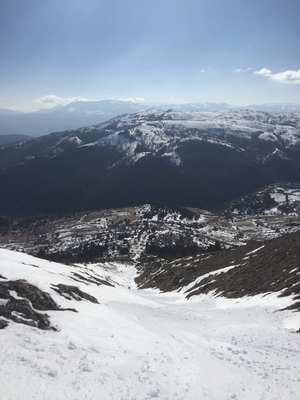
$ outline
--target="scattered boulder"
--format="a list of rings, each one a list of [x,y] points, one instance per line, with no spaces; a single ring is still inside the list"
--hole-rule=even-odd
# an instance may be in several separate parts
[[[0,319],[0,329],[3,329],[7,327],[8,326],[8,322],[2,319]]]

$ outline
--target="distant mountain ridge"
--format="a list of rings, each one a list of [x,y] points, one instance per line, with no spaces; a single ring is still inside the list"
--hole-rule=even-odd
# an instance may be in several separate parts
[[[38,111],[29,113],[19,112],[10,110],[0,109],[0,135],[9,134],[23,134],[31,136],[39,136],[68,129],[75,129],[79,127],[97,124],[104,122],[109,119],[125,113],[133,113],[142,111],[153,107],[161,109],[172,109],[180,111],[224,111],[232,109],[248,109],[271,112],[287,112],[300,113],[300,105],[294,104],[273,104],[251,105],[243,107],[232,106],[226,103],[199,103],[177,104],[141,103],[130,101],[106,99],[108,100],[90,101],[79,101],[73,102],[65,106],[56,106],[51,109],[42,109]]]
[[[65,213],[116,207],[124,207],[150,203],[170,204],[211,209],[225,202],[271,183],[289,181],[300,182],[300,137],[299,133],[300,115],[284,113],[280,114],[243,110],[182,112],[174,110],[151,109],[133,114],[125,114],[101,124],[47,135],[22,143],[8,145],[0,147],[0,214],[15,213]]]
[[[33,138],[34,137],[20,134],[9,134],[7,135],[0,135],[0,145],[3,145],[16,142],[25,141],[29,140]]]

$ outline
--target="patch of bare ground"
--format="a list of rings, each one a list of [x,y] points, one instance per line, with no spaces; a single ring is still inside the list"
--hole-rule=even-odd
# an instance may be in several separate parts
[[[193,286],[186,292],[187,298],[204,293],[215,291],[216,295],[220,295],[230,298],[238,298],[246,295],[250,296],[272,292],[280,292],[280,296],[292,296],[294,302],[290,308],[300,310],[300,232],[296,232],[263,242],[252,242],[236,249],[219,251],[210,255],[208,254],[180,259],[170,262],[163,263],[159,261],[150,263],[144,267],[136,281],[140,288],[154,287],[164,291],[178,290],[204,275],[209,274]],[[233,268],[223,272],[208,274],[229,266]]]
[[[83,299],[87,300],[93,303],[99,303],[97,299],[94,297],[82,291],[77,287],[76,286],[61,284],[57,284],[59,285],[52,285],[52,289],[62,296],[69,300],[75,299],[76,300],[80,301]]]
[[[1,319],[1,329],[5,328],[8,324],[8,320],[39,328],[44,330],[51,329],[55,330],[55,328],[51,326],[49,317],[46,313],[42,313],[38,311],[55,310],[60,310],[58,306],[49,294],[44,292],[35,286],[22,279],[18,280],[0,282],[0,297],[1,301],[0,310],[0,316],[6,319]]]
[[[89,275],[89,278],[86,277],[78,273],[73,273],[72,279],[73,279],[76,281],[80,282],[96,284],[97,286],[101,285],[105,285],[113,287],[113,285],[107,281],[103,279],[97,278],[95,276]]]
[[[49,293],[47,293],[23,279],[7,281],[5,277],[0,277],[5,281],[0,281],[0,318],[0,329],[4,329],[8,324],[9,320],[38,328],[44,330],[57,330],[51,325],[49,315],[40,311],[54,310],[55,311],[67,311],[78,312],[73,308],[62,308],[58,306]],[[94,297],[80,290],[77,286],[59,284],[57,285],[52,285],[52,289],[60,295],[69,300],[74,299],[78,301],[85,300],[98,304],[98,300]]]

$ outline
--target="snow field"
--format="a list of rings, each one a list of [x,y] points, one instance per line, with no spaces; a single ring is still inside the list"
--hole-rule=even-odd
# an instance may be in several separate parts
[[[8,279],[24,278],[46,291],[63,307],[75,308],[78,312],[64,311],[48,311],[53,325],[57,327],[58,331],[44,331],[11,322],[7,328],[0,331],[1,400],[58,399],[121,399],[191,399],[195,400],[206,399],[214,400],[241,399],[253,400],[300,399],[300,335],[294,331],[300,327],[300,317],[296,312],[274,312],[284,305],[285,299],[277,299],[275,295],[259,296],[237,300],[230,300],[203,295],[186,300],[181,292],[163,294],[153,290],[136,290],[133,280],[136,273],[134,267],[117,264],[70,267],[34,258],[23,254],[0,249],[0,274]],[[74,285],[97,298],[100,304],[94,304],[87,301],[66,300],[51,289],[51,284],[58,283]],[[100,286],[75,282],[71,277],[74,270],[99,276],[110,275],[111,281],[117,282],[116,287]]]

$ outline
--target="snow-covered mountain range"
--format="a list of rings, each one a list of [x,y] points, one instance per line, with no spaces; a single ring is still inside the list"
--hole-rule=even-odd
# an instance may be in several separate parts
[[[288,113],[271,113],[247,110],[209,111],[180,111],[151,109],[134,114],[126,114],[112,119],[102,124],[56,133],[33,140],[28,143],[19,143],[13,146],[16,151],[29,148],[32,156],[52,156],[71,147],[78,147],[89,144],[89,145],[110,146],[130,157],[136,155],[138,160],[146,152],[171,157],[175,164],[180,161],[176,155],[176,147],[180,142],[196,140],[216,141],[220,144],[229,146],[234,139],[243,140],[244,147],[251,147],[252,143],[260,144],[271,143],[275,148],[274,153],[282,153],[281,149],[300,150],[300,115]],[[37,142],[40,147],[40,153],[36,152]],[[91,142],[97,135],[100,137],[97,141]],[[289,158],[285,153],[281,156]],[[168,154],[168,149],[173,150]],[[141,151],[143,147],[145,151]]]
[[[164,104],[140,102],[121,100],[106,99],[97,101],[76,101],[64,106],[56,106],[51,109],[42,109],[38,111],[26,113],[9,110],[0,109],[0,135],[11,135],[11,141],[19,140],[12,135],[21,134],[32,136],[40,136],[68,129],[75,129],[78,127],[101,123],[116,116],[126,113],[133,113],[142,111],[154,107],[161,109],[172,109],[182,111],[223,111],[241,108],[224,103],[201,103],[179,104]],[[300,113],[300,106],[296,104],[264,104],[260,105],[249,105],[242,108],[269,112],[286,113]]]
[[[160,151],[161,156],[169,157],[172,163],[178,164],[182,161],[176,151],[179,142],[195,140],[205,140],[209,142],[230,146],[230,142],[239,139],[245,140],[249,148],[250,141],[263,142],[270,142],[276,148],[273,152],[266,155],[267,158],[276,153],[282,157],[289,157],[280,149],[295,150],[300,150],[300,116],[291,114],[273,114],[244,110],[232,110],[225,112],[183,112],[170,110],[166,111],[152,109],[133,115],[127,115],[115,119],[101,126],[102,130],[106,131],[109,135],[98,141],[98,145],[116,147],[120,152],[124,152],[128,156],[135,156],[133,162],[150,152],[155,154]],[[144,152],[138,150],[144,148]]]
[[[126,114],[112,119],[102,124],[51,134],[28,141],[0,147],[0,190],[6,193],[0,201],[0,212],[44,213],[55,212],[71,212],[89,209],[130,206],[148,203],[159,203],[206,208],[211,208],[231,199],[277,181],[300,182],[300,132],[300,115],[285,113],[280,114],[247,110],[209,111],[180,111],[151,109],[134,114]]]

